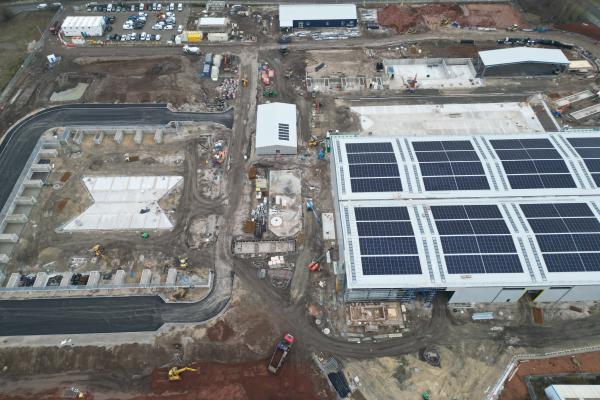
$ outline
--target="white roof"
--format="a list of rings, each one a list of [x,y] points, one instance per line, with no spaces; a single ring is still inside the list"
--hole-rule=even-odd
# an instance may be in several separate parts
[[[262,104],[257,107],[256,138],[256,148],[271,146],[287,146],[297,148],[296,104],[277,103]],[[289,140],[280,139],[279,130],[281,124],[287,125],[289,130]]]
[[[293,20],[336,20],[357,19],[356,5],[352,4],[295,4],[290,5],[279,5],[279,13],[280,27],[293,27]]]
[[[86,28],[87,27],[101,26],[104,22],[104,17],[100,16],[67,16],[61,25],[62,29],[72,27],[77,28],[82,27]]]
[[[600,398],[600,385],[551,385],[545,389],[545,394],[552,400],[568,400],[566,399],[575,400],[596,399]]]
[[[224,26],[228,23],[226,18],[219,18],[204,17],[200,18],[199,26]]]
[[[490,66],[511,64],[520,63],[538,63],[561,64],[570,64],[570,62],[560,49],[552,49],[528,47],[516,47],[512,48],[500,49],[494,50],[480,51],[479,56],[485,66]]]
[[[558,203],[587,203],[596,219],[600,220],[600,187],[595,183],[592,175],[566,138],[600,137],[600,131],[584,132],[465,136],[371,137],[332,136],[332,153],[333,159],[332,177],[337,204],[337,217],[341,226],[340,239],[347,271],[347,284],[350,289],[401,288],[452,288],[475,287],[519,287],[593,285],[600,284],[600,271],[570,272],[551,272],[548,267],[533,233],[533,229],[520,205],[527,204]],[[471,273],[467,274],[449,273],[441,244],[442,240],[432,213],[432,206],[449,206],[474,205],[497,205],[515,246],[523,272],[513,273]],[[410,224],[414,233],[421,273],[401,275],[363,275],[363,262],[365,255],[361,253],[361,237],[354,210],[361,207],[406,207]],[[548,139],[564,161],[577,187],[569,189],[512,189],[502,163],[492,146],[492,139],[535,139]],[[412,142],[462,141],[470,141],[481,162],[490,190],[430,191],[424,188],[424,181]],[[362,164],[373,158],[367,147],[353,148],[353,162],[360,164],[349,164],[346,143],[382,143],[394,153],[402,186],[399,192],[354,192],[349,170],[352,165],[356,172],[354,179],[377,181],[385,178],[377,178],[378,164]],[[371,252],[367,257],[380,254]]]

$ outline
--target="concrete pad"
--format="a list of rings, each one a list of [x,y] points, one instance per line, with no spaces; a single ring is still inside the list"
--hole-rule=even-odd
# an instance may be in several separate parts
[[[167,273],[166,284],[169,285],[175,285],[177,277],[177,270],[174,268],[169,268]]]
[[[140,285],[147,285],[151,283],[152,273],[153,272],[149,269],[143,269],[142,272],[140,281]]]
[[[335,222],[333,213],[322,213],[321,215],[323,235],[323,240],[335,240],[336,236],[335,231]]]
[[[59,92],[55,92],[51,95],[50,100],[51,102],[55,102],[74,101],[80,99],[83,95],[89,85],[88,83],[79,83],[73,88],[69,89]]]
[[[73,273],[71,272],[65,272],[62,277],[62,279],[60,283],[60,287],[63,287],[70,286],[71,283],[70,282],[73,275]]]
[[[97,287],[99,283],[100,279],[100,273],[97,271],[91,271],[89,275],[86,287]]]
[[[184,178],[179,176],[148,176],[130,177],[122,176],[120,177],[85,177],[83,180],[94,201],[92,205],[80,215],[63,226],[62,230],[69,231],[102,230],[141,230],[172,229],[173,225],[157,202]],[[150,210],[142,214],[142,210]]]
[[[9,278],[9,280],[6,286],[8,288],[12,288],[17,287],[21,277],[21,274],[17,273],[12,273]]]
[[[113,277],[111,284],[114,285],[122,285],[125,281],[126,274],[124,270],[117,270],[114,276]]]
[[[530,105],[526,103],[508,102],[510,103],[482,103],[464,104],[418,105],[372,106],[352,107],[351,110],[359,114],[362,131],[367,134],[371,131],[373,135],[386,136],[409,135],[460,135],[521,133],[544,132],[544,129]]]
[[[269,230],[279,237],[291,237],[296,235],[302,228],[303,205],[301,195],[301,172],[298,170],[271,170],[269,174],[269,199],[270,197],[268,221]]]
[[[406,89],[409,81],[417,77],[417,89],[460,89],[483,86],[482,80],[474,76],[472,68],[468,65],[449,65],[445,66],[439,65],[413,64],[407,64],[405,65],[394,65],[388,67],[388,76],[392,69],[394,74],[394,79],[389,81],[389,85],[390,89],[397,90]]]

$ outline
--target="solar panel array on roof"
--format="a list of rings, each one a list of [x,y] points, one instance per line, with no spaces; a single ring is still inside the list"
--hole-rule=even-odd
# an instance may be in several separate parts
[[[501,160],[512,189],[560,188],[573,188],[577,187],[565,162],[552,143],[548,139],[541,138],[537,139],[511,139],[489,140]]]
[[[464,140],[455,141],[434,141],[412,142],[416,154],[424,184],[426,190],[434,191],[447,190],[485,190],[490,188],[480,160],[470,141]]]
[[[600,138],[594,137],[585,137],[583,138],[567,138],[570,144],[572,145],[583,160],[588,170],[591,174],[597,186],[600,186]]]
[[[569,272],[600,271],[600,223],[595,215],[588,205],[584,203],[557,203],[555,204],[524,204],[520,205],[534,233],[549,272]]]
[[[393,192],[402,191],[402,186],[398,166],[392,145],[390,142],[371,142],[367,143],[349,143],[345,144],[348,157],[350,180],[352,191],[356,193],[363,192]]]
[[[471,205],[467,206],[430,206],[441,241],[447,268],[448,274],[516,273],[523,271],[512,237],[502,214],[497,205]]]
[[[358,234],[362,268],[363,275],[400,275],[421,274],[421,270],[417,247],[407,208],[403,207],[356,207],[354,210]]]

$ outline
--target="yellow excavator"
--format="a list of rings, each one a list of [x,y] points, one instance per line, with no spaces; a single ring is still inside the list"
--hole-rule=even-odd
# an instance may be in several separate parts
[[[92,251],[95,255],[95,256],[99,258],[104,256],[105,250],[104,246],[100,245],[101,244],[97,244],[91,248],[90,251]]]
[[[182,379],[181,374],[187,371],[194,372],[198,370],[193,368],[187,367],[180,368],[174,367],[172,367],[168,372],[168,380],[171,381],[181,381]]]
[[[246,76],[245,76],[241,79],[242,87],[248,87],[249,82]]]

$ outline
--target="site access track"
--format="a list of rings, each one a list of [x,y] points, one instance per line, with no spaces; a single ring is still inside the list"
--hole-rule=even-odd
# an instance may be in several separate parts
[[[51,128],[69,126],[113,126],[166,125],[172,121],[209,122],[219,123],[229,128],[233,127],[233,110],[221,113],[172,112],[165,104],[72,104],[48,108],[34,113],[22,119],[10,128],[3,137],[0,146],[0,209],[3,207],[38,140],[45,131]]]

